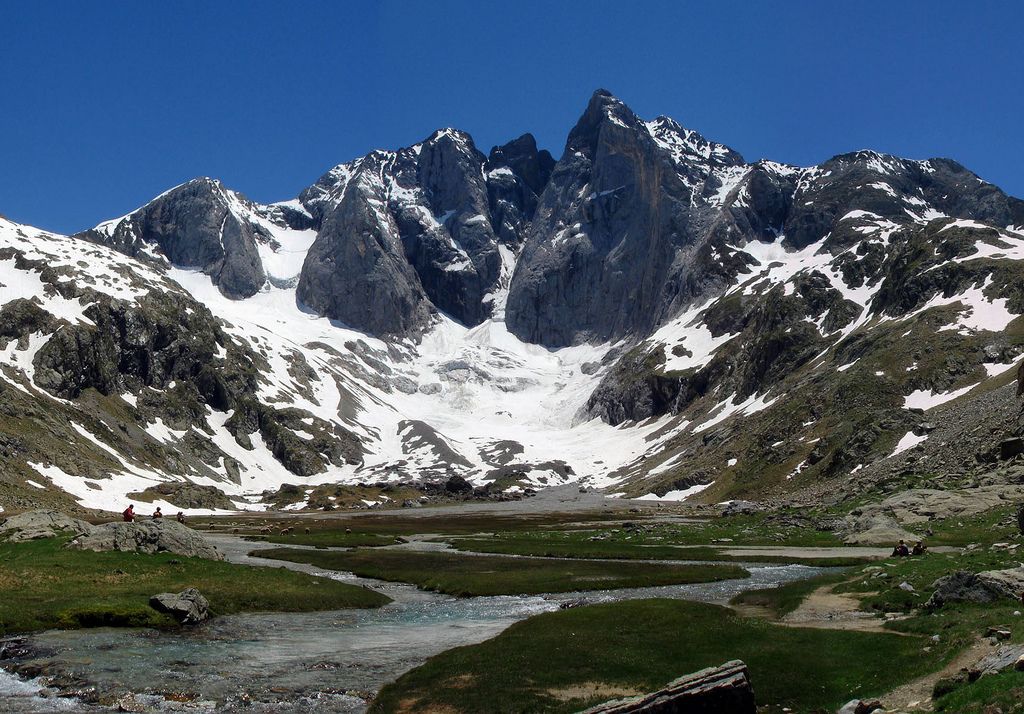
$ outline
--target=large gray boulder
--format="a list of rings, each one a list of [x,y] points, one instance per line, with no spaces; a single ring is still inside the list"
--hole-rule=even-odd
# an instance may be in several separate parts
[[[925,605],[925,609],[934,609],[950,602],[965,602],[985,604],[995,602],[1002,599],[1011,599],[1020,601],[1024,595],[1024,567],[1020,568],[974,573],[967,571],[957,571],[941,578],[933,583],[934,592]]]
[[[159,612],[169,614],[182,624],[197,624],[209,618],[209,604],[206,598],[195,588],[189,588],[179,593],[163,593],[152,596],[148,604]]]
[[[919,539],[917,535],[903,528],[896,519],[891,516],[879,513],[848,518],[845,526],[846,530],[844,544],[859,546],[891,546],[902,540],[911,543]]]
[[[734,714],[755,714],[757,708],[747,666],[741,661],[735,660],[716,667],[708,668],[675,680],[662,690],[644,696],[607,702],[588,709],[579,714],[713,714],[723,712]]]
[[[68,548],[97,551],[119,551],[149,553],[167,552],[189,557],[196,557],[220,561],[223,557],[212,544],[199,533],[183,525],[171,520],[162,519],[150,521],[108,523],[96,527],[90,532],[68,544]]]
[[[92,533],[96,527],[84,521],[73,518],[57,511],[49,510],[34,510],[12,516],[0,522],[0,541],[19,542],[70,535],[77,537]]]

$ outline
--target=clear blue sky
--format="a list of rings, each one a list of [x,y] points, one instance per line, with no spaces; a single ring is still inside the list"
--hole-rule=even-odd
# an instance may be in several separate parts
[[[529,130],[556,156],[594,88],[607,87],[645,118],[665,114],[735,148],[750,160],[765,157],[806,166],[851,149],[872,148],[914,158],[949,155],[1016,196],[1024,196],[1024,2],[850,2],[496,2],[171,2],[0,0],[0,212],[18,221],[68,233],[129,211],[165,189],[195,176],[211,175],[261,202],[291,198],[331,166],[377,148],[409,145],[444,125],[470,131],[482,151]]]

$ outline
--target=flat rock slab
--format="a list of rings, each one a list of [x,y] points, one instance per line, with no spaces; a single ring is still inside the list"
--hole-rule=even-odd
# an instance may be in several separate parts
[[[1018,660],[1024,656],[1024,645],[1000,645],[996,650],[979,661],[975,668],[980,671],[983,675],[992,674],[996,674],[1003,671],[1014,668]]]
[[[747,667],[742,661],[735,660],[718,667],[708,668],[675,680],[662,690],[643,696],[607,702],[588,709],[579,714],[711,714],[717,712],[728,712],[732,714],[756,714],[756,705]]]

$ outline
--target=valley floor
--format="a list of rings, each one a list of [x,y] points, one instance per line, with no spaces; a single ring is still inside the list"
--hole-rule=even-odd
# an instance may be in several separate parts
[[[831,712],[850,699],[879,697],[895,711],[962,711],[987,698],[995,701],[1022,685],[1023,674],[1010,671],[968,684],[958,671],[997,649],[981,637],[993,625],[1009,625],[1011,646],[1024,641],[1017,603],[949,604],[931,613],[923,608],[937,577],[958,569],[977,571],[1016,566],[1020,539],[1005,510],[932,523],[935,545],[928,555],[890,560],[887,549],[844,546],[835,533],[809,528],[791,513],[769,513],[709,518],[665,507],[617,507],[572,489],[533,502],[371,512],[224,516],[197,523],[231,562],[211,565],[158,556],[92,554],[83,560],[49,542],[0,546],[9,595],[0,604],[0,619],[7,633],[51,627],[86,627],[29,635],[26,654],[2,663],[66,694],[91,687],[93,702],[107,705],[128,696],[143,709],[178,699],[188,708],[208,702],[225,711],[304,711],[315,700],[319,711],[372,712],[575,711],[612,697],[653,691],[682,674],[737,658],[748,663],[761,711]],[[144,615],[146,594],[192,584],[209,591],[219,617],[196,631],[181,631]],[[342,597],[358,591],[391,603],[377,610],[352,611]],[[43,574],[57,570],[81,584],[62,590]],[[151,629],[94,629],[97,623],[165,628],[155,641]],[[130,684],[145,672],[149,687],[140,692]]]

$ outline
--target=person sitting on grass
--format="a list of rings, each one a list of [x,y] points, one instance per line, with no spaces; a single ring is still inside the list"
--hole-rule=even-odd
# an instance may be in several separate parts
[[[902,538],[895,547],[891,557],[905,557],[910,555],[910,552],[905,542]]]
[[[927,547],[923,543],[922,541],[917,541],[913,547],[911,554],[915,556],[922,555],[927,551]]]
[[[152,517],[155,520],[161,519],[163,516],[162,512],[160,507],[157,507]]]
[[[135,518],[134,505],[130,504],[125,510],[122,514],[124,522],[133,522]]]
[[[176,516],[176,519],[178,523],[185,524],[185,515],[183,511],[179,511]]]

